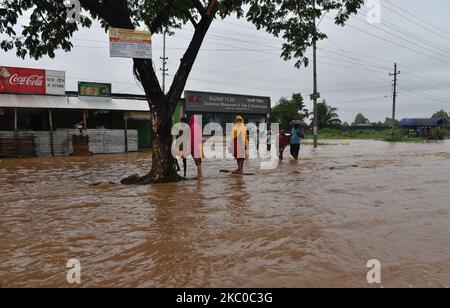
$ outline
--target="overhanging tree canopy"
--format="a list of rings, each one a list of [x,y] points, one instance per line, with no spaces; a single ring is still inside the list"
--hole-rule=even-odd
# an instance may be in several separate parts
[[[320,40],[326,38],[326,34],[317,29],[316,25],[316,21],[324,15],[331,11],[338,11],[334,21],[339,25],[344,25],[351,15],[357,13],[358,9],[364,4],[364,0],[251,0],[245,2],[250,5],[247,15],[247,19],[256,25],[258,29],[263,29],[277,37],[282,37],[285,41],[282,47],[282,57],[286,60],[297,59],[296,67],[300,68],[303,65],[308,65],[309,61],[305,54],[306,50],[312,46],[314,39]]]

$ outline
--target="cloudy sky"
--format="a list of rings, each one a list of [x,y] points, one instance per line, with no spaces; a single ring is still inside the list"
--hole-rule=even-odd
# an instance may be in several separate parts
[[[320,24],[320,29],[328,34],[329,39],[320,42],[318,54],[319,87],[322,97],[331,105],[339,109],[338,113],[343,121],[352,122],[357,112],[362,112],[372,121],[382,121],[391,114],[392,102],[392,79],[388,74],[393,72],[394,61],[398,63],[400,71],[398,95],[398,117],[428,117],[437,110],[450,108],[450,2],[446,0],[381,0],[381,24],[372,24],[367,21],[367,7],[344,28],[335,26],[332,20],[333,13],[325,16]],[[294,62],[284,62],[279,58],[282,41],[254,28],[252,24],[231,17],[223,21],[219,20],[214,22],[206,39],[185,90],[195,90],[271,96],[273,106],[282,97],[289,97],[295,92],[301,92],[310,107],[309,96],[312,91],[312,73],[310,68],[294,69]],[[143,93],[131,74],[131,59],[109,58],[108,36],[101,28],[95,26],[76,33],[73,42],[75,47],[71,53],[58,52],[55,59],[44,58],[38,61],[17,59],[14,52],[2,53],[0,65],[40,68],[66,71],[67,81],[66,90],[76,90],[78,80],[88,81],[111,82],[115,93]],[[169,85],[180,59],[193,33],[191,26],[187,27],[167,39],[167,48],[169,76],[167,81]],[[162,37],[156,34],[153,38],[154,67],[159,70],[162,65]]]

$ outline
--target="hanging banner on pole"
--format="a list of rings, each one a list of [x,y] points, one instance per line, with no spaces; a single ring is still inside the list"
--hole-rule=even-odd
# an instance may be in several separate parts
[[[127,29],[111,28],[109,32],[110,48],[110,56],[113,57],[127,58],[146,59],[152,59],[152,44],[151,33],[147,31],[140,31]]]

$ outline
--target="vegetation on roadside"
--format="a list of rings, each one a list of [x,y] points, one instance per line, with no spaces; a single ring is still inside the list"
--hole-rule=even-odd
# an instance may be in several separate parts
[[[361,113],[357,114],[354,121],[351,126],[346,122],[342,124],[338,114],[338,109],[329,105],[325,100],[318,103],[318,117],[319,139],[324,140],[342,140],[344,139],[375,140],[391,142],[426,142],[430,140],[441,140],[450,139],[450,131],[442,128],[434,128],[426,132],[426,136],[408,136],[409,132],[399,128],[401,123],[395,119],[395,125],[396,129],[392,133],[392,118],[386,118],[384,122],[373,123]],[[305,107],[304,101],[301,94],[293,94],[292,99],[282,98],[277,105],[273,108],[271,118],[271,123],[280,123],[280,128],[285,129],[289,128],[291,120],[307,120],[313,116]],[[444,110],[434,113],[433,117],[450,119],[449,114]],[[313,135],[312,128],[306,132],[306,139],[312,139]],[[304,144],[309,144],[310,141],[306,140]]]
[[[270,120],[273,123],[279,123],[281,129],[289,129],[291,121],[296,120],[306,120],[309,116],[309,112],[306,108],[303,97],[300,93],[294,93],[291,99],[281,98],[276,106],[272,110]]]
[[[442,109],[442,110],[435,112],[432,116],[432,118],[443,118],[449,120],[450,120],[450,117],[448,112]]]
[[[354,125],[365,125],[370,123],[370,120],[363,115],[364,114],[361,113],[357,114],[353,123],[351,124]]]
[[[319,130],[319,139],[327,140],[339,140],[343,139],[360,140],[376,140],[383,141],[406,142],[426,142],[428,139],[421,137],[412,137],[404,136],[404,132],[401,130],[396,130],[394,133],[394,139],[392,140],[391,130],[360,129],[358,130],[343,130],[335,128],[327,128]],[[312,131],[308,131],[305,138],[312,138],[313,134]]]
[[[318,121],[318,125],[319,129],[320,129],[332,126],[340,126],[342,122],[341,121],[337,112],[339,110],[327,104],[326,100],[323,100],[317,104]]]

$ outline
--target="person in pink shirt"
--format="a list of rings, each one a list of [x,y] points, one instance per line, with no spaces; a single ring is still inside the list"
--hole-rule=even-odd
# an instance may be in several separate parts
[[[202,164],[202,160],[204,157],[203,142],[203,138],[202,127],[200,121],[200,116],[194,115],[189,118],[190,136],[191,154],[194,160],[195,164],[197,168],[197,179],[203,179]]]

